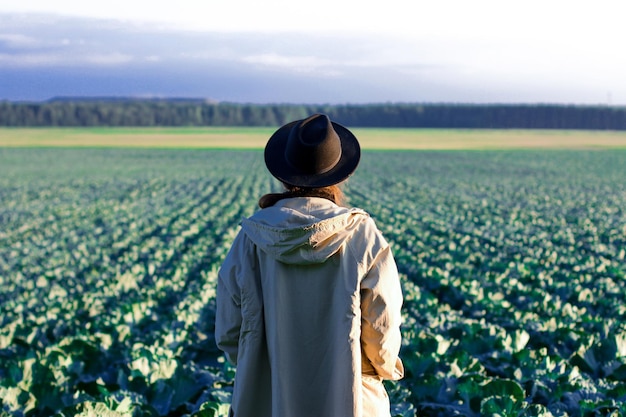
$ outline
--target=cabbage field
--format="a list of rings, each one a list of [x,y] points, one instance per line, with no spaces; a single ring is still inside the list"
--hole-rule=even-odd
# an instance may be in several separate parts
[[[394,416],[626,416],[626,150],[496,150],[492,151],[365,151],[360,167],[345,189],[351,204],[368,210],[392,245],[403,282],[405,296],[402,358],[406,368],[406,378],[388,385]],[[235,371],[217,351],[213,337],[215,284],[218,268],[237,232],[240,219],[255,212],[258,196],[279,188],[265,170],[261,151],[55,148],[0,148],[0,416],[226,416]]]

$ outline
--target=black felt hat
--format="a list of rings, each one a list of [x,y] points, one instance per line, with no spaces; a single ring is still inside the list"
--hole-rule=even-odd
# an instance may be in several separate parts
[[[315,114],[305,119],[299,120],[287,124],[278,129],[270,138],[265,148],[265,164],[272,175],[284,183],[294,186],[310,188],[316,188],[328,186],[339,183],[346,179],[355,171],[360,159],[360,146],[356,137],[346,127],[331,121],[326,114]]]

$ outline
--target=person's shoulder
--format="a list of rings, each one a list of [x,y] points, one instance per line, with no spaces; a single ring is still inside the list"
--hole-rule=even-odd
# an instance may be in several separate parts
[[[357,231],[352,241],[352,246],[359,252],[372,252],[376,253],[389,245],[378,226],[375,219],[365,211],[360,209],[357,209],[360,216],[360,220],[358,223]]]
[[[370,213],[363,209],[356,207],[346,209],[348,213],[353,213],[355,216],[359,216],[360,220],[361,227],[371,233],[381,234],[376,221],[370,214]]]

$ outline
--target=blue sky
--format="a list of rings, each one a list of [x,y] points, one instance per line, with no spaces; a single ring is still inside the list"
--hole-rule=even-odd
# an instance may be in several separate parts
[[[95,3],[71,0],[46,1],[32,0],[18,2],[0,0],[0,100],[44,100],[58,96],[192,97],[223,101],[267,103],[468,102],[504,103],[626,104],[626,54],[622,53],[626,27],[621,21],[625,7],[618,0],[602,1],[529,0],[524,2],[485,0],[468,1],[458,0],[420,1],[320,0],[310,3],[282,0],[179,1],[175,2],[118,0]]]

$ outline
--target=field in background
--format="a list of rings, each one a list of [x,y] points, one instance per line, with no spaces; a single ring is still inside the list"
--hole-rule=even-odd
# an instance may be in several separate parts
[[[260,148],[273,129],[88,129],[0,130],[0,144],[9,145],[9,135],[22,135],[21,147],[0,146],[0,417],[48,415],[65,416],[226,416],[235,372],[216,349],[213,337],[216,273],[239,228],[241,218],[254,213],[259,195],[280,189],[267,173]],[[360,166],[345,188],[351,204],[369,211],[392,246],[401,275],[405,298],[402,357],[407,371],[404,380],[387,384],[395,417],[500,415],[509,417],[626,415],[626,150],[610,148],[589,152],[603,138],[623,143],[624,135],[609,132],[449,131],[356,130],[367,149],[379,142],[391,147],[416,149],[419,134],[424,146],[450,148],[476,149],[494,145],[495,138],[526,147],[570,147],[578,149],[522,149],[455,151],[365,151]],[[154,146],[208,146],[207,131],[214,132],[212,146],[247,143],[256,150],[145,149]]]
[[[0,146],[11,147],[127,147],[152,148],[237,148],[248,149],[263,148],[269,137],[276,129],[270,128],[209,127],[201,128],[0,128]],[[567,148],[575,149],[588,148],[626,148],[626,132],[620,131],[515,130],[489,130],[473,129],[463,130],[441,129],[391,129],[357,128],[352,130],[359,138],[363,149],[379,150],[400,149],[478,149]]]

